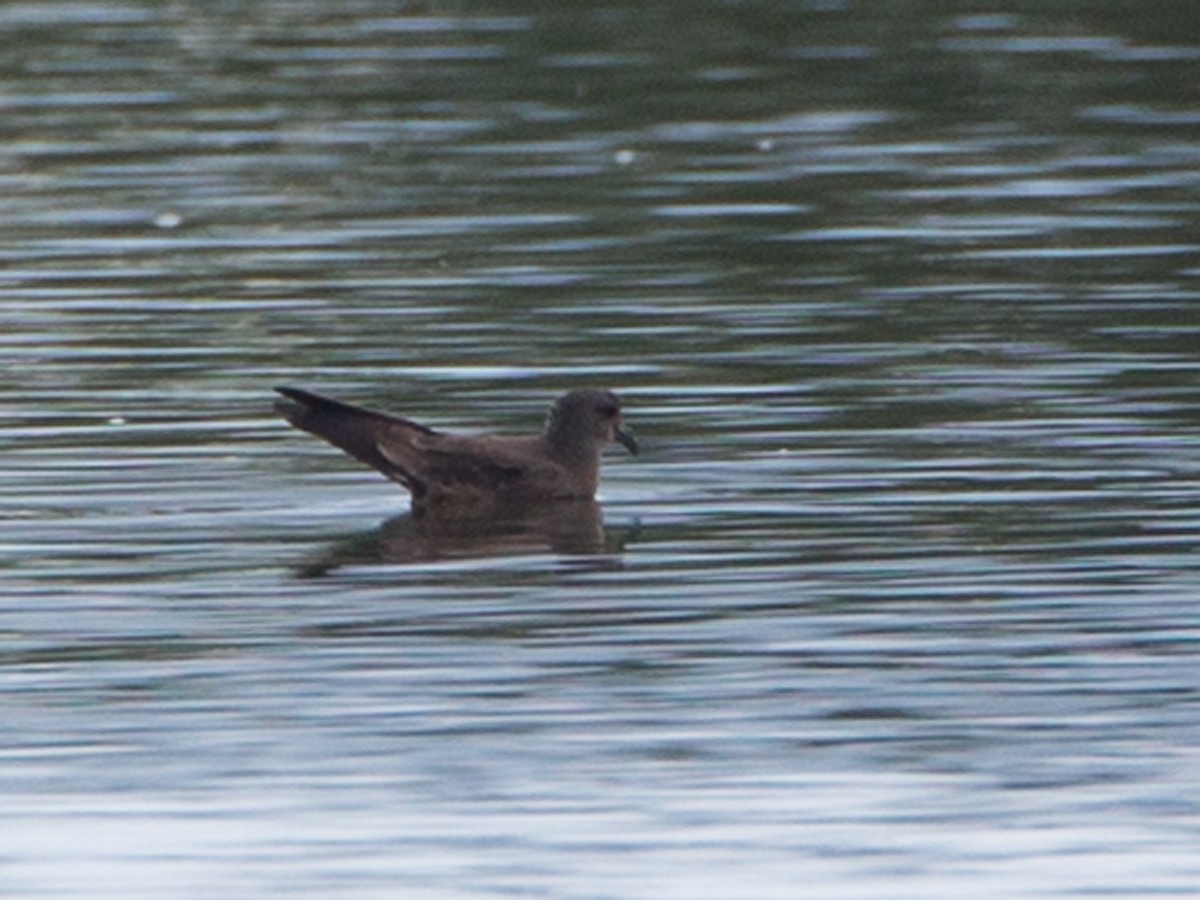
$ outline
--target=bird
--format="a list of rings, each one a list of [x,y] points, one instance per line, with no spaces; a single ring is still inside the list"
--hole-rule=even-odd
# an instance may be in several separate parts
[[[444,433],[397,415],[376,411],[293,387],[278,386],[274,409],[295,427],[321,438],[409,490],[413,514],[448,517],[493,515],[516,512],[559,500],[593,500],[599,483],[602,450],[611,442],[619,443],[635,456],[640,446],[623,424],[620,399],[607,389],[576,389],[557,398],[551,407],[542,434],[526,436],[463,436]]]

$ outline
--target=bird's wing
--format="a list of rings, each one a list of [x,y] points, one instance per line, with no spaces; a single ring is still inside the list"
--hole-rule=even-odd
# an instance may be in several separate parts
[[[433,502],[461,502],[465,505],[475,505],[486,499],[532,499],[554,495],[560,476],[559,467],[532,453],[532,441],[521,439],[460,437],[441,434],[413,434],[404,428],[389,431],[378,443],[378,450],[392,465],[406,473],[415,499]]]
[[[384,452],[383,446],[401,445],[443,437],[438,432],[403,418],[377,412],[295,388],[281,387],[276,389],[282,396],[275,404],[275,409],[296,427],[320,437],[353,457],[413,490],[412,473]]]

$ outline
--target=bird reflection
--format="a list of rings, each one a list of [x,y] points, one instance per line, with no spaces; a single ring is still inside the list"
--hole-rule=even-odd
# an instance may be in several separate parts
[[[572,558],[579,567],[605,569],[620,568],[619,556],[630,530],[617,534],[606,531],[600,505],[591,499],[555,502],[494,517],[445,517],[436,515],[407,513],[387,520],[378,528],[337,541],[318,557],[299,567],[300,577],[321,577],[347,565],[400,565],[551,553]]]

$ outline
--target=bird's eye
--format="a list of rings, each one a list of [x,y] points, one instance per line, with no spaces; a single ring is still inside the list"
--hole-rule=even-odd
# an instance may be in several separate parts
[[[604,417],[608,418],[612,418],[618,413],[618,409],[614,404],[603,402],[597,406],[597,412]]]

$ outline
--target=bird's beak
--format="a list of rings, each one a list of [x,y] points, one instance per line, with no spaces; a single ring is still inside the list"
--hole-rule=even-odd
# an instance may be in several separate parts
[[[639,447],[637,442],[630,432],[625,430],[622,426],[618,425],[614,427],[613,435],[615,440],[625,447],[633,456],[639,454]]]

